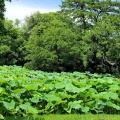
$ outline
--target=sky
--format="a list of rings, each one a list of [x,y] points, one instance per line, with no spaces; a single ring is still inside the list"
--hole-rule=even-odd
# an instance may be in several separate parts
[[[5,3],[6,7],[5,18],[9,19],[14,21],[15,19],[24,20],[25,17],[30,15],[34,13],[35,12],[39,11],[41,13],[55,12],[60,10],[59,4],[60,6],[62,3],[61,1],[63,0],[12,0],[12,2],[8,2],[6,1]]]

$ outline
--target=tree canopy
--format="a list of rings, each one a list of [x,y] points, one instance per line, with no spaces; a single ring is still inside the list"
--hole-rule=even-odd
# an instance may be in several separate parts
[[[5,5],[5,1],[7,1],[11,2],[11,0],[0,0],[0,19],[4,19],[4,13],[6,10]]]
[[[27,68],[31,69],[47,71],[55,71],[59,72],[64,71],[86,71],[102,73],[109,73],[119,75],[120,71],[120,0],[113,1],[115,0],[66,0],[62,1],[61,10],[57,12],[44,13],[44,14],[37,12],[25,18],[24,24],[19,28],[20,21],[16,18],[15,22],[8,20],[4,20],[4,15],[5,7],[4,0],[0,2],[1,13],[0,11],[0,19],[1,17],[0,24],[1,29],[0,32],[0,65],[21,65]]]

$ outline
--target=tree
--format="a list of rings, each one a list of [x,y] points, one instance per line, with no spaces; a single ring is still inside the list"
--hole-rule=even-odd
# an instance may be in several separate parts
[[[60,17],[62,17],[61,13],[50,13],[46,14],[42,14],[41,17],[39,16],[40,21],[35,25],[31,31],[30,39],[28,40],[27,49],[29,53],[26,58],[30,61],[24,65],[28,68],[35,69],[37,69],[47,71],[73,71],[77,69],[78,69],[80,62],[80,54],[79,45],[77,42],[77,36],[73,28],[70,28],[69,25],[66,20],[66,19]],[[73,24],[72,21],[71,24]],[[41,19],[42,17],[42,21]]]
[[[111,0],[88,0],[90,1],[86,0],[63,0],[61,8],[63,12],[64,10],[64,13],[70,15],[76,22],[77,23],[81,26],[82,29],[87,29],[94,24],[100,19],[103,14],[119,14],[120,12],[120,1],[118,0],[115,1]]]
[[[0,65],[9,65],[18,64],[18,65],[20,64],[23,59],[22,54],[23,56],[22,47],[21,48],[23,41],[20,34],[21,33],[19,28],[18,27],[17,25],[16,28],[13,22],[14,21],[9,20],[5,20],[4,17],[4,13],[6,9],[5,8],[5,0],[4,0],[0,0]],[[6,0],[7,1],[11,2],[11,0]],[[18,63],[19,61],[19,64]]]
[[[5,30],[3,21],[4,19],[4,12],[6,11],[5,7],[5,0],[0,0],[0,36],[4,34],[5,32],[6,34],[6,30]],[[11,0],[6,0],[6,1],[10,1],[11,3]]]
[[[3,37],[4,33],[5,35],[7,31],[6,30],[4,26],[4,13],[6,9],[5,10],[5,0],[0,0],[0,39],[2,35]],[[6,0],[6,1],[10,1],[11,3],[11,0]]]
[[[7,1],[11,2],[11,0],[0,0],[0,19],[4,19],[4,12],[6,11],[5,6],[5,1]]]
[[[105,20],[102,20],[96,23],[92,29],[88,31],[89,30],[86,30],[85,35],[82,37],[85,45],[86,49],[84,49],[83,56],[84,64],[85,65],[87,66],[87,69],[91,69],[91,67],[93,71],[101,72],[105,72],[112,73],[116,71],[116,70],[118,71],[120,55],[119,50],[120,52],[120,44],[119,37],[120,33],[118,31],[119,28],[116,25],[115,27],[114,21],[118,20],[116,16],[111,18],[111,16],[106,15],[102,18]],[[82,47],[84,48],[84,46]]]
[[[81,0],[64,0],[61,7],[64,14],[71,16],[71,17],[76,24],[76,28],[80,34],[80,38],[79,40],[81,44],[81,48],[82,59],[84,66],[85,70],[88,70],[92,72],[101,72],[116,73],[116,71],[120,71],[120,62],[119,64],[120,56],[119,52],[120,50],[120,43],[119,39],[120,33],[120,14],[119,16],[120,10],[120,1],[104,0]]]
[[[21,61],[23,61],[23,38],[21,38],[22,34],[21,36],[21,32],[19,28],[14,26],[14,25],[13,21],[9,20],[4,20],[4,27],[6,31],[6,34],[3,34],[0,38],[0,65],[12,65],[16,64],[20,65]],[[21,65],[23,65],[22,63]]]

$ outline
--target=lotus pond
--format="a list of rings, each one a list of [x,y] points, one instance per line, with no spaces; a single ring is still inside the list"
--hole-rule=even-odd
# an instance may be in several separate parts
[[[34,115],[53,114],[81,114],[88,113],[97,114],[101,113],[110,114],[120,114],[120,80],[109,74],[98,74],[96,73],[92,74],[88,72],[80,73],[82,72],[75,72],[71,73],[67,72],[55,73],[57,72],[50,73],[41,71],[37,71],[29,70],[19,66],[0,66],[0,119],[4,119],[4,117],[9,116],[17,116],[17,117],[30,115]]]

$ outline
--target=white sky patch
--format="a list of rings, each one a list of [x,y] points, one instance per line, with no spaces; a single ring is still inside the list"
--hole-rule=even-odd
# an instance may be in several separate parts
[[[59,11],[56,9],[48,9],[44,8],[46,9],[39,7],[41,8],[37,8],[26,6],[20,5],[17,3],[12,3],[6,2],[6,7],[5,18],[12,20],[19,19],[20,20],[24,20],[25,17],[30,15],[34,13],[35,12],[39,11],[41,13],[46,13]]]

